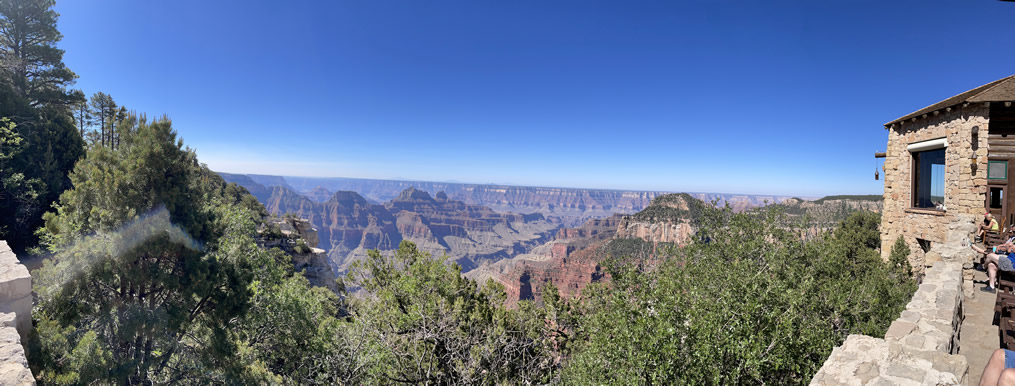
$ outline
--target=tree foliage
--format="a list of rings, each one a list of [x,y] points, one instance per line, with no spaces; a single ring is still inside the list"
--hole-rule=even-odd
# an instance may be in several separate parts
[[[53,9],[54,0],[0,0],[0,51],[3,57],[2,65],[5,72],[5,81],[13,87],[20,97],[27,99],[30,105],[37,107],[54,107],[64,109],[70,104],[84,98],[80,94],[66,90],[78,77],[62,63],[63,51],[55,46],[62,38],[56,27],[58,15]]]
[[[448,265],[445,258],[437,258],[418,250],[413,243],[404,240],[391,257],[385,257],[375,250],[370,252],[366,260],[354,263],[349,280],[367,293],[354,314],[367,337],[367,381],[376,384],[404,383],[419,384],[509,384],[546,382],[553,366],[549,348],[543,338],[544,320],[531,310],[508,310],[502,306],[505,296],[502,287],[490,281],[480,289],[475,281],[460,276],[461,268],[456,264]]]
[[[756,384],[807,383],[833,347],[851,333],[882,335],[915,290],[915,284],[909,274],[880,259],[877,213],[856,212],[835,231],[815,241],[803,242],[796,231],[782,227],[777,214],[770,212],[763,216],[733,213],[728,209],[706,209],[695,242],[652,268],[641,268],[631,265],[611,265],[612,287],[598,284],[585,291],[571,340],[576,343],[564,368],[564,382],[577,384],[626,383],[684,384],[719,383]]]
[[[9,156],[2,168],[2,194],[11,200],[0,200],[0,238],[9,241],[14,250],[23,250],[34,245],[36,241],[32,231],[42,223],[42,214],[68,185],[67,174],[83,153],[83,143],[76,129],[67,104],[83,99],[80,92],[67,89],[76,77],[62,62],[63,51],[55,47],[61,37],[56,28],[57,14],[52,10],[53,0],[0,0],[0,116],[15,124],[4,133],[5,140],[15,137],[19,138],[15,153],[4,150]]]
[[[263,215],[263,208],[243,189],[226,183],[199,163],[191,150],[185,148],[166,118],[149,123],[139,119],[119,150],[95,146],[70,175],[76,185],[61,196],[56,212],[46,216],[46,226],[41,233],[55,254],[35,275],[39,304],[34,312],[39,327],[30,347],[31,363],[43,381],[54,383],[89,383],[93,381],[121,383],[182,382],[201,383],[236,379],[293,381],[315,379],[322,363],[345,363],[329,359],[337,346],[318,342],[334,342],[338,318],[334,298],[308,289],[307,281],[292,277],[291,265],[281,252],[262,249],[254,243],[255,224]],[[311,356],[304,345],[317,344],[318,356]]]

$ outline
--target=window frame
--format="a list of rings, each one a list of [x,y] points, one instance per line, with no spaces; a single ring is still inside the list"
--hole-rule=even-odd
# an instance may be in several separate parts
[[[947,152],[948,146],[947,141],[943,141],[943,145],[926,148],[920,145],[924,143],[936,142],[942,139],[935,139],[933,140],[923,141],[909,144],[906,149],[910,156],[910,161],[911,167],[910,172],[911,176],[910,197],[910,209],[917,211],[928,211],[942,213],[947,212],[947,196],[945,191],[942,191],[942,204],[946,209],[938,209],[935,207],[921,207],[917,206],[918,195],[918,183],[919,171],[918,158],[917,154],[932,151],[943,150],[945,153],[943,164],[945,168],[944,178],[946,179],[947,173]],[[945,189],[948,185],[943,181]]]

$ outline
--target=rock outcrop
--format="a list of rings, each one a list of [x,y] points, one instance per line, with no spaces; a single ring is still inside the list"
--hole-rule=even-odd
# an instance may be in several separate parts
[[[274,218],[268,222],[268,227],[277,227],[278,234],[273,234],[271,229],[263,229],[259,242],[263,247],[278,247],[290,255],[294,270],[303,274],[313,286],[325,287],[338,294],[337,277],[331,266],[325,250],[313,246],[319,243],[317,230],[306,219],[288,217],[284,218]]]
[[[660,196],[656,198],[649,207],[631,216],[624,216],[618,225],[616,238],[637,238],[654,243],[670,243],[682,246],[689,241],[694,232],[693,222],[698,218],[705,203],[685,193]]]

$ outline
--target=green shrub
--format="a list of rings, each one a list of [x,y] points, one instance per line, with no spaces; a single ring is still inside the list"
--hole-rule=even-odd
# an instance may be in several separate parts
[[[613,279],[610,285],[594,284],[582,294],[586,301],[576,305],[571,351],[562,371],[565,384],[647,383],[666,384],[807,384],[833,347],[841,343],[848,334],[882,335],[915,291],[915,282],[893,263],[882,261],[879,251],[878,213],[862,212],[852,215],[836,230],[808,243],[800,240],[798,231],[780,226],[780,217],[771,212],[763,216],[733,213],[727,209],[705,209],[696,241],[652,267],[617,265],[607,267]]]

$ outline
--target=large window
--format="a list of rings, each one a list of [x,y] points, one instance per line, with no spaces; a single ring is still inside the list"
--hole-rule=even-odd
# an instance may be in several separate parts
[[[938,149],[915,152],[912,153],[915,174],[914,179],[913,206],[917,208],[923,208],[944,210],[944,194],[945,148],[938,148]]]

